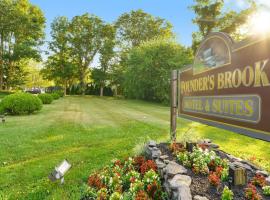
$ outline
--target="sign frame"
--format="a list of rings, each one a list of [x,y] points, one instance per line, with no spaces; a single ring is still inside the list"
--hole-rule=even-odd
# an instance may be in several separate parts
[[[191,113],[187,112],[183,112],[182,103],[184,97],[189,97],[181,94],[181,75],[185,73],[190,73],[190,75],[192,71],[192,76],[199,76],[202,74],[206,74],[210,72],[215,69],[220,68],[230,69],[233,64],[232,58],[234,55],[234,59],[237,59],[233,53],[238,52],[245,50],[247,48],[251,48],[252,46],[267,40],[269,42],[266,44],[270,44],[270,39],[269,37],[261,38],[251,37],[243,41],[235,43],[227,34],[223,33],[212,33],[204,40],[197,51],[195,60],[200,50],[204,44],[212,38],[215,37],[219,38],[224,41],[225,44],[229,51],[229,55],[230,59],[229,62],[225,62],[219,66],[212,69],[210,69],[196,73],[194,71],[194,65],[188,66],[182,69],[183,70],[178,70],[178,75],[177,92],[178,92],[177,96],[178,104],[178,108],[177,117],[179,117],[198,122],[208,125],[220,128],[234,132],[254,138],[270,142],[270,132],[252,128],[247,126],[243,126],[243,123],[238,125],[237,123],[232,124],[225,121],[223,121],[222,116],[220,120],[212,119],[208,117],[204,117],[203,114],[197,116]],[[233,96],[238,94],[234,92],[232,94],[228,93],[213,95],[209,95],[218,98],[222,96]],[[251,92],[246,94],[252,96],[259,96],[259,106],[261,106],[263,100],[261,96],[257,93],[252,94]],[[206,95],[202,92],[200,96],[205,97],[209,96],[208,94]],[[237,96],[246,95],[241,93]],[[267,110],[262,110],[262,112],[267,112]],[[193,95],[193,97],[199,96],[198,95]],[[261,113],[259,113],[259,117],[261,117]],[[270,45],[269,46],[269,53],[270,51]],[[270,91],[270,85],[269,87],[269,93]],[[260,112],[261,107],[258,111]],[[199,92],[194,92],[196,94]]]

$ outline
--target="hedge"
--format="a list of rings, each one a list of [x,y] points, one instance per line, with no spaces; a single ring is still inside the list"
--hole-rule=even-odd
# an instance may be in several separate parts
[[[44,104],[51,104],[53,100],[54,99],[52,95],[47,93],[43,93],[45,94],[39,94],[38,97],[42,102]]]

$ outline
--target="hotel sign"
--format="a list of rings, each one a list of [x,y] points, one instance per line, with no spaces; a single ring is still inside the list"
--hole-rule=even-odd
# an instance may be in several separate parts
[[[233,131],[253,137],[265,140],[270,142],[270,38],[252,38],[236,43],[227,35],[223,33],[212,33],[202,43],[199,48],[192,66],[179,72],[178,78],[179,86],[179,98],[178,102],[179,116],[204,123]]]

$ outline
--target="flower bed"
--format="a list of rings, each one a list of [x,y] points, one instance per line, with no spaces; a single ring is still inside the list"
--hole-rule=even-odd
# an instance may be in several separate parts
[[[181,167],[185,167],[186,171],[181,172],[182,174],[191,178],[188,192],[186,189],[186,200],[192,199],[199,200],[233,200],[270,200],[270,183],[266,181],[270,179],[269,174],[260,170],[250,163],[234,157],[216,149],[211,150],[211,146],[217,146],[215,145],[204,144],[202,143],[195,146],[192,152],[187,152],[183,144],[160,144],[156,146],[161,152],[161,156],[155,161],[158,163],[164,163],[168,165],[162,168],[168,174],[168,166],[175,162]],[[238,165],[246,170],[246,184],[238,186],[234,186],[231,175],[228,170],[234,165]],[[170,199],[176,199],[172,196],[176,191],[172,185],[172,180],[179,176],[176,172],[173,177],[168,178],[165,174],[163,178],[163,184],[167,185],[167,190],[169,194],[171,190]],[[178,190],[184,185],[178,184]],[[183,194],[177,194],[178,196]]]
[[[157,167],[154,161],[150,160],[145,160],[145,158],[140,156],[141,157],[129,158],[124,161],[117,160],[112,162],[112,164],[97,172],[89,176],[88,183],[84,190],[82,199],[87,200],[91,200],[95,199],[102,200],[158,200],[168,199],[167,195],[162,189],[160,177],[157,171]]]

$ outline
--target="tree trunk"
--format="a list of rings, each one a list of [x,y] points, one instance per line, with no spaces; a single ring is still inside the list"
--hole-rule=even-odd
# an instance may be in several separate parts
[[[115,96],[119,95],[118,94],[118,86],[116,84],[115,91]]]
[[[80,83],[82,95],[85,95],[85,83],[84,78],[85,80],[85,73],[83,69],[80,74]]]
[[[100,96],[103,97],[103,93],[104,87],[102,85],[100,88]]]
[[[67,92],[67,80],[65,80],[64,87],[64,96],[66,96]]]
[[[4,71],[3,73],[4,67],[3,57],[4,51],[4,47],[3,34],[1,34],[1,45],[0,49],[1,53],[0,60],[0,90],[4,89],[3,88],[3,77],[4,73],[3,75]]]

